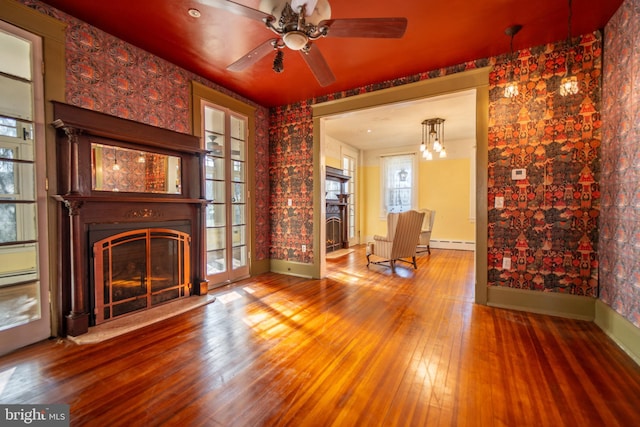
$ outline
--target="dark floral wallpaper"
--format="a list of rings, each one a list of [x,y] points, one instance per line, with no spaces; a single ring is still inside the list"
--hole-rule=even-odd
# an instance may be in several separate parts
[[[268,169],[269,162],[268,149],[268,110],[192,73],[125,42],[37,0],[18,0],[23,4],[68,24],[66,35],[66,58],[67,70],[66,103],[186,134],[192,133],[189,111],[190,82],[194,80],[256,107],[255,169],[256,179],[253,201],[255,205],[256,249],[255,260],[268,259],[270,245]]]
[[[505,56],[490,58],[352,90],[292,105],[271,109],[270,138],[270,157],[272,242],[271,258],[310,262],[312,251],[302,254],[297,250],[303,243],[312,249],[312,211],[307,208],[312,205],[311,183],[312,153],[312,104],[441,76],[487,65],[495,65],[490,77],[489,136],[489,205],[493,206],[495,196],[505,196],[505,208],[489,210],[489,285],[596,296],[598,279],[597,238],[599,210],[600,107],[601,41],[599,34],[590,34],[574,41],[570,50],[573,60],[572,72],[578,75],[581,90],[579,94],[563,98],[558,93],[558,86],[565,73],[567,48],[565,43],[551,44],[518,52],[514,76],[519,82],[520,95],[514,99],[503,99],[507,63]],[[526,168],[528,179],[513,182],[510,171],[515,168]],[[503,256],[512,257],[512,269],[508,272],[501,269]],[[293,200],[292,207],[286,206],[289,198]]]
[[[603,72],[603,98],[602,191],[600,234],[600,298],[636,326],[640,328],[640,0],[626,0],[605,28],[605,52]]]

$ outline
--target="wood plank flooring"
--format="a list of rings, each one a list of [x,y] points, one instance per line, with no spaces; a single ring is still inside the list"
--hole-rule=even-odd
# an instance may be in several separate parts
[[[473,252],[436,249],[418,258],[418,270],[399,265],[394,276],[387,267],[367,266],[363,246],[352,253],[328,262],[329,278],[317,281],[268,273],[219,290],[217,302],[103,343],[80,346],[61,339],[42,342],[0,358],[0,403],[70,403],[72,425],[96,426],[518,426],[633,426],[640,421],[640,368],[592,323],[484,307],[473,304]]]

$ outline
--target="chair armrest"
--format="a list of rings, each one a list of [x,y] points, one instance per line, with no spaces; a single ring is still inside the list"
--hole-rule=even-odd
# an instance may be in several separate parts
[[[376,242],[377,241],[391,242],[393,240],[388,239],[387,236],[374,235],[373,238]]]

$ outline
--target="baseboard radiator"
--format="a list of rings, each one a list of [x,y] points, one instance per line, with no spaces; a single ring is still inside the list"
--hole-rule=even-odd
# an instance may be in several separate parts
[[[462,250],[475,251],[475,242],[468,241],[448,240],[443,240],[431,239],[430,243],[430,247],[432,248],[447,249]]]

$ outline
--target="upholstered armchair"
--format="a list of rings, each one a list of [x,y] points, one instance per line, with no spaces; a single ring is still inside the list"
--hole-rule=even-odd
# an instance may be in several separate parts
[[[395,274],[395,265],[396,261],[400,261],[412,264],[417,270],[416,257],[416,250],[418,243],[425,213],[411,210],[406,212],[398,213],[389,213],[387,219],[387,226],[388,230],[386,236],[374,235],[374,241],[367,244],[367,267],[371,264],[388,264]]]
[[[431,234],[434,222],[436,212],[434,210],[422,209],[418,212],[424,212],[425,214],[420,235],[419,242],[417,249],[417,253],[429,252],[427,253],[430,254],[430,244]]]

